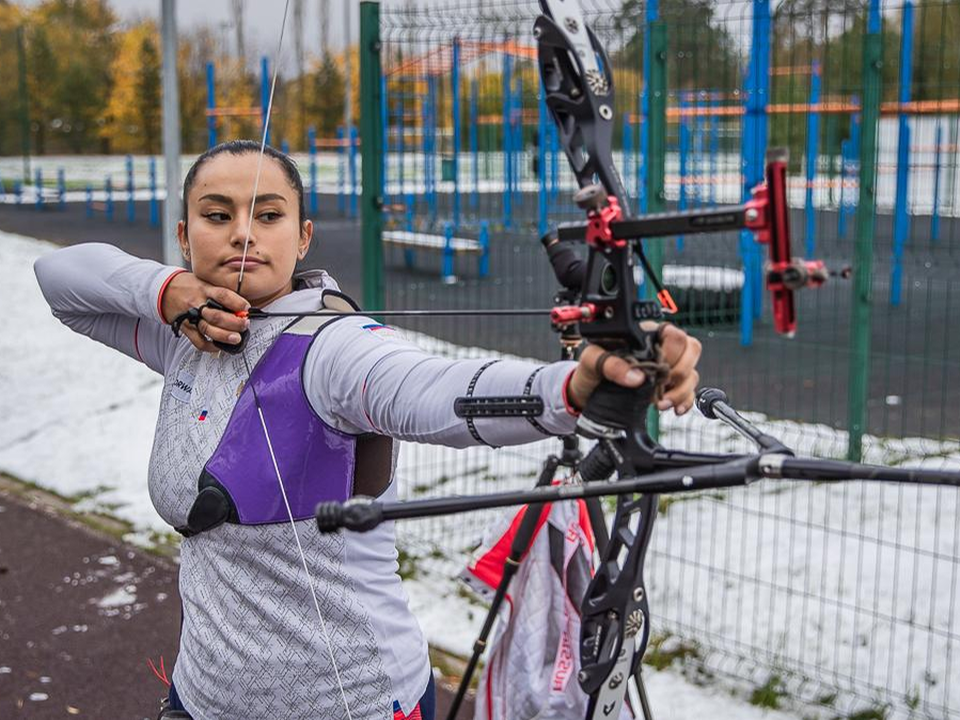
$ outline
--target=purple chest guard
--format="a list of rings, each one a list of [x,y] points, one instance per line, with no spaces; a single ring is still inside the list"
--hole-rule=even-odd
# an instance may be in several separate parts
[[[317,503],[332,500],[344,501],[352,496],[356,464],[357,437],[334,430],[313,411],[304,393],[301,376],[303,363],[314,336],[292,332],[292,325],[275,342],[259,361],[244,387],[217,448],[205,465],[198,483],[199,494],[189,512],[187,524],[176,529],[187,537],[212,529],[226,522],[251,526],[290,521],[254,398],[254,390],[261,405],[294,520],[313,518]]]

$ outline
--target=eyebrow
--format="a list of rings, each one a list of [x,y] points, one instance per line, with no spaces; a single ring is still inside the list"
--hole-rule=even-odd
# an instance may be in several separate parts
[[[236,202],[231,198],[224,195],[213,193],[208,193],[199,198],[200,201],[209,200],[215,202],[219,202],[227,205],[234,206]],[[255,204],[259,204],[271,201],[280,201],[286,203],[287,199],[283,195],[276,193],[265,193],[256,196]]]

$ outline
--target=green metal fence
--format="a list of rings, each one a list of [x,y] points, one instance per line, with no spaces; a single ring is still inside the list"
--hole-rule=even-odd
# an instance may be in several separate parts
[[[702,382],[725,388],[735,403],[802,453],[894,464],[960,467],[960,257],[960,2],[836,3],[673,0],[653,6],[629,0],[584,1],[585,15],[609,51],[617,87],[615,151],[635,210],[740,201],[766,146],[790,148],[790,209],[796,253],[824,258],[832,268],[852,267],[853,277],[799,295],[799,331],[792,341],[774,336],[752,278],[760,267],[752,239],[736,235],[670,239],[659,248],[666,281],[684,301],[678,321],[703,341]],[[793,695],[822,717],[960,717],[960,495],[948,489],[774,484],[664,503],[649,566],[657,632],[696,668],[744,679],[766,691],[757,698]],[[569,198],[575,185],[540,102],[531,27],[539,9],[534,1],[383,4],[365,3],[362,41],[363,148],[383,147],[375,172],[364,162],[367,304],[390,307],[544,307],[556,288],[537,237],[549,224],[579,217]],[[529,486],[551,440],[533,448],[448,450],[407,445],[400,456],[406,496]],[[510,354],[547,360],[557,358],[556,342],[541,319],[407,320],[403,323],[426,347],[455,356]],[[406,549],[426,571],[455,574],[491,515],[415,522],[398,529]],[[738,439],[700,419],[662,417],[662,443],[692,449],[739,449]],[[476,242],[474,250],[443,259],[447,236]]]

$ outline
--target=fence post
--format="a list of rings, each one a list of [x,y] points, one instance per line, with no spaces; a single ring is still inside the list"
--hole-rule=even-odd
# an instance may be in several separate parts
[[[309,175],[310,179],[309,206],[310,217],[316,217],[318,213],[317,178],[317,159],[316,136],[316,130],[314,126],[309,126],[308,131]]]
[[[898,100],[901,106],[898,112],[898,140],[895,207],[894,212],[893,260],[891,273],[890,294],[891,305],[896,306],[900,305],[902,290],[902,258],[909,231],[908,204],[910,149],[911,131],[907,114],[903,111],[903,104],[909,103],[911,94],[913,35],[913,4],[908,0],[903,4],[900,58]]]
[[[745,80],[745,113],[743,122],[742,151],[743,180],[742,199],[749,200],[751,189],[764,180],[764,167],[768,138],[768,124],[767,109],[769,98],[770,76],[771,37],[772,27],[769,0],[753,0],[752,52]],[[763,285],[761,252],[751,231],[745,230],[740,233],[740,252],[744,266],[744,282],[741,298],[741,346],[752,345],[754,320],[762,307],[762,297]]]
[[[384,308],[383,254],[382,243],[383,209],[383,197],[379,194],[382,187],[382,165],[378,159],[383,150],[382,84],[380,26],[380,7],[378,2],[364,0],[360,5],[360,128],[361,144],[368,161],[361,164],[362,182],[361,222],[363,261],[363,304],[367,309]]]
[[[821,71],[818,62],[814,61],[811,70],[810,101],[811,109],[808,115],[806,153],[805,223],[805,242],[806,256],[809,260],[814,257],[815,247],[815,228],[814,187],[817,175],[819,151],[820,119],[820,113],[818,106],[821,100]]]
[[[59,167],[57,173],[58,203],[59,210],[64,211],[66,208],[66,192],[65,171],[63,167]],[[0,181],[0,195],[3,195],[2,183]]]
[[[350,191],[350,218],[354,220],[357,216],[357,198],[358,194],[357,181],[358,128],[354,125],[351,125],[348,130],[349,146],[348,162]],[[372,190],[376,195],[381,197],[381,204],[382,206],[381,186],[380,183]],[[378,147],[382,147],[382,136],[377,144]],[[378,172],[378,176],[382,177],[382,172]]]
[[[269,120],[270,85],[269,62],[267,56],[262,56],[260,65],[261,73],[261,131],[265,136],[265,143],[270,145]]]
[[[679,183],[678,210],[688,210],[688,191],[687,186],[690,173],[689,162],[691,139],[691,132],[689,119],[683,114],[683,110],[689,107],[690,94],[682,93],[679,104],[681,112],[678,122]],[[682,252],[684,248],[684,236],[679,234],[676,238],[676,247],[678,251]]]
[[[478,95],[478,81],[472,78],[470,87],[468,138],[471,155],[471,186],[470,209],[476,211],[478,207],[479,165],[478,132],[478,108],[479,104]]]
[[[43,175],[41,166],[37,166],[35,169],[35,185],[36,189],[35,202],[35,208],[38,210],[42,210],[44,205],[43,188]]]
[[[502,83],[503,105],[503,177],[504,181],[503,188],[503,224],[505,228],[510,228],[512,223],[512,187],[511,182],[513,175],[512,164],[513,160],[512,149],[513,134],[511,129],[512,113],[512,57],[506,50],[503,56]]]
[[[151,156],[149,160],[149,181],[150,201],[149,206],[150,222],[151,226],[156,227],[159,225],[159,205],[157,192],[156,156]]]
[[[453,226],[459,230],[461,205],[459,178],[459,160],[461,140],[460,53],[460,40],[458,36],[453,39],[452,56],[451,81],[452,89],[451,97],[453,130],[452,135],[452,166],[453,192]]]
[[[337,202],[338,208],[338,212],[341,217],[345,216],[346,212],[346,149],[343,142],[344,136],[343,126],[338,126],[336,130],[337,148],[337,156],[338,182],[337,180],[338,194]]]
[[[214,147],[217,143],[217,121],[215,113],[216,109],[215,72],[215,67],[213,62],[207,62],[206,67],[207,97],[207,120],[208,142],[208,148]]]
[[[112,177],[107,175],[105,186],[106,199],[105,204],[105,209],[106,219],[112,223],[114,216],[113,185],[112,184]]]
[[[545,98],[546,91],[541,79],[539,86],[537,150],[538,209],[538,234],[541,238],[548,232],[548,215],[546,165],[547,124],[553,121],[549,116]]]
[[[856,223],[851,320],[848,411],[848,427],[849,435],[847,455],[851,461],[858,462],[862,459],[862,437],[865,433],[872,323],[871,303],[876,192],[876,155],[880,105],[882,46],[879,0],[871,0],[868,13],[868,32],[863,36],[862,95],[859,164],[859,199],[856,218]]]
[[[645,79],[643,132],[644,136],[644,193],[645,203],[644,212],[661,212],[664,207],[665,160],[666,152],[666,86],[667,30],[666,23],[659,19],[658,3],[653,0],[648,0],[644,68]],[[647,258],[653,272],[662,278],[663,256],[663,239],[644,240]],[[648,417],[648,431],[655,440],[659,435],[659,413],[652,407]],[[652,283],[645,282],[643,290],[649,298],[655,298],[656,291]]]
[[[133,159],[132,155],[127,155],[125,165],[126,165],[127,187],[127,201],[126,206],[128,223],[135,223],[135,212],[134,195],[135,189],[134,176]]]
[[[931,240],[935,242],[939,240],[940,228],[940,216],[939,212],[941,185],[941,180],[942,158],[941,154],[942,136],[942,126],[941,119],[938,117],[935,132],[934,182],[932,215],[931,224]]]
[[[445,222],[443,227],[444,237],[444,245],[442,253],[442,275],[441,279],[444,284],[456,284],[456,278],[454,270],[453,233],[453,227],[451,222]]]

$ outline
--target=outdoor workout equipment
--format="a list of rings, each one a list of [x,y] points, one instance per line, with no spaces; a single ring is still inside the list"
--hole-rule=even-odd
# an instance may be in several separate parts
[[[268,57],[262,56],[260,64],[260,105],[249,107],[221,107],[217,105],[216,82],[216,70],[214,62],[207,62],[206,67],[207,95],[207,105],[205,113],[207,119],[208,149],[218,144],[218,118],[241,117],[255,117],[260,119],[261,131],[267,133],[267,142],[269,142],[268,126],[269,122],[269,108],[271,87]]]

